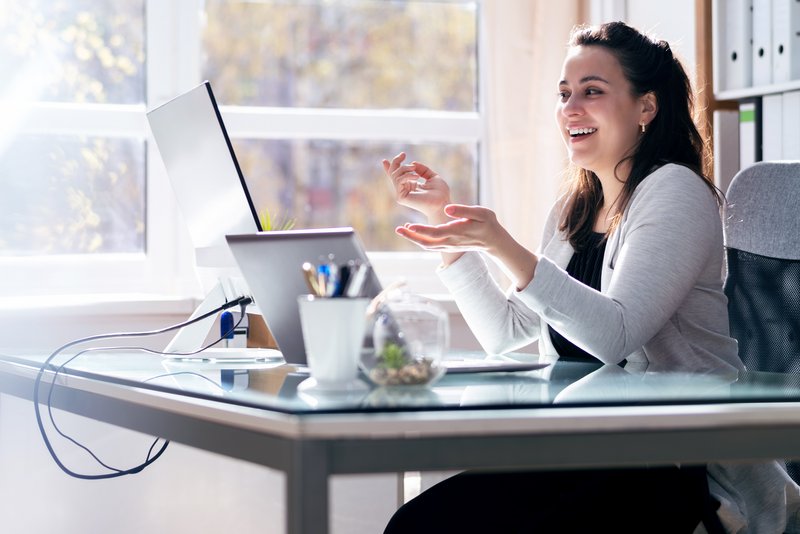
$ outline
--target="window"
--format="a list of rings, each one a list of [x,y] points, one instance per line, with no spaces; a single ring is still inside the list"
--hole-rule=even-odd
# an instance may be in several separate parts
[[[378,263],[389,257],[394,267],[417,266],[424,255],[392,233],[395,226],[417,216],[395,206],[378,162],[402,150],[432,165],[450,181],[455,201],[477,203],[483,127],[479,112],[478,1],[434,1],[314,0],[310,1],[136,0],[90,1],[8,0],[0,17],[0,69],[10,81],[0,96],[6,115],[13,118],[0,137],[0,265],[11,274],[0,285],[5,294],[131,291],[166,293],[185,291],[192,272],[191,250],[155,147],[148,142],[144,111],[202,82],[210,79],[258,211],[295,220],[297,228],[354,225]]]
[[[84,0],[67,2],[6,0],[0,13],[0,68],[4,81],[0,101],[4,122],[0,135],[0,267],[5,274],[0,281],[0,294],[6,296],[61,293],[120,291],[133,280],[133,291],[153,288],[159,277],[146,274],[171,271],[163,255],[149,253],[147,229],[147,181],[144,112],[146,68],[145,61],[145,0],[116,0],[100,3]]]

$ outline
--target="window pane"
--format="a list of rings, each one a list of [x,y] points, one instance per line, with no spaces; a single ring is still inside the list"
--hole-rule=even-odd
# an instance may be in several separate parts
[[[93,138],[70,136],[29,136],[18,137],[0,156],[0,256],[93,253],[144,252],[144,142],[140,140]]]
[[[0,70],[4,87],[0,93],[33,101],[112,103],[139,103],[144,101],[144,0],[16,0],[3,0],[0,12]]]
[[[347,142],[324,140],[294,141],[272,140],[233,140],[234,147],[258,213],[268,210],[274,221],[293,219],[297,228],[313,228],[339,226],[354,226],[370,251],[421,250],[394,233],[394,228],[406,222],[424,220],[417,212],[396,205],[388,180],[384,175],[380,161],[403,150],[413,159],[428,163],[449,182],[454,202],[473,203],[477,201],[477,145],[409,145],[368,142]]]
[[[477,63],[477,2],[396,2],[368,0],[287,2],[278,0],[253,2],[218,0],[207,0],[203,41],[205,53],[203,75],[212,82],[221,104],[287,107],[349,108],[359,109],[412,108],[452,111],[476,111]]]

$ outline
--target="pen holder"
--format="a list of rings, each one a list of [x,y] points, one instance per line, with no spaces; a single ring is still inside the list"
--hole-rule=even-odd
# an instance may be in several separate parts
[[[369,302],[368,298],[332,298],[309,295],[302,295],[297,298],[308,366],[311,377],[298,386],[299,390],[313,389],[327,391],[350,391],[358,389],[367,389],[367,385],[357,378],[359,360],[366,329],[366,312]]]

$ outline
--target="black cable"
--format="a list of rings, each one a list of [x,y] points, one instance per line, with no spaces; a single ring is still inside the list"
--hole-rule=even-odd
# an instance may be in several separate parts
[[[121,470],[107,465],[103,462],[89,449],[61,431],[55,422],[51,406],[55,380],[59,372],[63,370],[66,365],[82,354],[90,351],[123,349],[130,350],[141,350],[155,354],[184,356],[198,353],[214,345],[223,339],[230,332],[226,332],[217,340],[210,344],[195,351],[179,353],[170,353],[139,347],[111,347],[86,349],[73,356],[55,370],[48,395],[48,412],[52,425],[60,435],[85,451],[104,467],[115,472],[110,474],[96,475],[84,475],[71,471],[63,465],[57,457],[48,439],[41,420],[38,403],[34,404],[40,431],[47,447],[58,466],[68,474],[77,478],[99,479],[104,478],[110,478],[139,472],[162,454],[170,442],[166,441],[155,457],[149,457],[158,439],[151,446],[148,458],[144,464],[128,470]],[[230,302],[197,318],[167,328],[154,331],[108,334],[80,339],[67,344],[56,350],[44,363],[37,378],[34,390],[38,402],[38,387],[44,370],[56,355],[70,346],[93,340],[114,337],[137,337],[147,335],[154,335],[183,327],[206,318],[222,310],[239,304],[241,308],[241,316],[234,329],[240,324],[244,316],[246,306],[252,301],[248,298],[244,297]]]
[[[143,337],[156,335],[182,328],[205,319],[226,309],[239,305],[241,309],[241,317],[232,330],[236,328],[244,317],[246,308],[253,300],[248,297],[239,297],[195,318],[162,329],[140,332],[126,332],[105,334],[90,336],[69,342],[56,349],[41,365],[34,382],[33,400],[37,424],[46,447],[54,461],[62,471],[75,478],[87,480],[108,479],[138,473],[158,459],[166,449],[170,442],[166,440],[163,446],[151,457],[152,452],[160,438],[156,438],[149,450],[145,462],[129,469],[119,469],[108,466],[103,462],[89,449],[61,431],[56,424],[52,412],[51,401],[57,375],[74,359],[87,352],[99,350],[141,350],[155,354],[185,356],[196,354],[214,345],[223,339],[228,333],[224,334],[216,341],[195,351],[170,353],[139,347],[115,347],[86,349],[74,355],[54,370],[48,393],[47,409],[51,423],[60,435],[87,452],[101,465],[113,472],[104,474],[88,475],[75,472],[66,467],[60,460],[54,450],[45,430],[39,405],[39,390],[45,372],[52,368],[51,363],[56,356],[68,348],[82,343],[120,337]]]
[[[217,344],[224,339],[240,325],[244,317],[244,306],[239,320],[226,332],[221,335],[218,339],[199,349],[189,352],[171,352],[159,351],[143,347],[116,346],[112,347],[95,347],[83,350],[77,353],[59,366],[55,371],[52,378],[51,386],[48,392],[48,400],[47,405],[49,418],[52,425],[58,434],[86,452],[100,465],[112,471],[119,472],[123,470],[112,467],[106,464],[95,455],[90,449],[62,431],[56,422],[52,410],[52,402],[53,394],[55,389],[52,385],[55,381],[59,373],[61,373],[66,366],[80,356],[88,352],[95,351],[101,351],[106,352],[114,350],[137,350],[159,355],[182,356],[186,356],[199,353]],[[201,376],[213,384],[221,387],[206,377],[195,373],[190,373]],[[153,448],[158,439],[150,447]],[[148,380],[159,378],[157,377],[149,378]],[[168,374],[158,376],[162,376],[168,376]]]

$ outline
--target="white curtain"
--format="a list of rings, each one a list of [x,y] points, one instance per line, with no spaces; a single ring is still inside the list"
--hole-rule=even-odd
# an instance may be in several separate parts
[[[555,123],[555,111],[557,87],[570,30],[582,17],[582,0],[503,0],[483,2],[487,49],[484,60],[488,67],[487,107],[488,161],[488,205],[497,212],[499,219],[517,240],[528,248],[535,249],[539,244],[546,215],[561,189],[567,163],[566,150]]]

